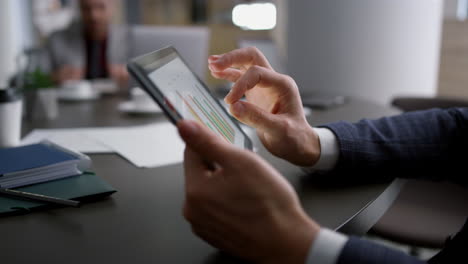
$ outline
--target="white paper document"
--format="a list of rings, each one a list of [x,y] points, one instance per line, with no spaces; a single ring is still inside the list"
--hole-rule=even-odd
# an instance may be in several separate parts
[[[23,145],[31,144],[39,142],[43,140],[48,140],[57,144],[75,151],[91,154],[96,153],[117,153],[138,167],[145,168],[155,167],[179,163],[183,161],[183,152],[186,144],[179,137],[176,127],[169,122],[132,127],[90,128],[62,129],[36,129],[24,138],[21,143]]]
[[[76,128],[74,129],[38,129],[34,130],[21,140],[21,145],[25,145],[37,143],[44,140],[48,140],[54,143],[74,151],[91,154],[94,153],[111,153],[115,151],[89,136],[86,134],[93,130],[100,130],[98,129],[84,129]]]
[[[176,127],[170,123],[159,123],[143,126],[124,128],[110,132],[106,131],[91,131],[88,135],[109,147],[138,167],[155,167],[183,162],[183,155],[185,144],[180,138]]]

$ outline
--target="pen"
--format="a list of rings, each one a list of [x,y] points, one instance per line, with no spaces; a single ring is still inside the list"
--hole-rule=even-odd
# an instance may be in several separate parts
[[[44,195],[40,194],[32,193],[21,191],[3,188],[0,188],[0,194],[3,194],[21,198],[25,198],[31,200],[44,202],[62,205],[76,207],[80,206],[80,202],[78,201],[71,200],[58,198]]]

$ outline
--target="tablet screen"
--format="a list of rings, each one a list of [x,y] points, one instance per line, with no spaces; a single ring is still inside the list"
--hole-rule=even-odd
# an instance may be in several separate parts
[[[248,144],[244,141],[248,140],[245,135],[221,106],[213,97],[205,87],[177,54],[173,52],[171,55],[160,59],[159,63],[154,64],[149,70],[146,66],[146,74],[164,96],[164,104],[173,110],[175,109],[184,119],[194,120],[205,125],[225,140],[238,146],[244,149]]]

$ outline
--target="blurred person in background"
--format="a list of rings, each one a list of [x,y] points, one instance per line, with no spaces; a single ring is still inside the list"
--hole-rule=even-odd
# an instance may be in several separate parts
[[[68,81],[75,80],[112,79],[121,87],[126,87],[128,82],[129,76],[125,66],[128,56],[128,42],[129,36],[128,29],[124,27],[112,24],[112,18],[115,11],[115,0],[79,0],[79,7],[81,15],[81,19],[73,22],[65,29],[53,33],[47,41],[47,47],[50,57],[52,67],[53,77],[56,83],[60,85]]]

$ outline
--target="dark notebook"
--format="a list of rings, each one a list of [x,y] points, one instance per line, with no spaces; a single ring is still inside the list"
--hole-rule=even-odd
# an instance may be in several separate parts
[[[116,191],[113,187],[93,173],[87,172],[84,174],[28,186],[17,188],[17,190],[33,193],[41,194],[54,197],[66,199],[71,199],[81,201],[91,201],[110,195]],[[0,215],[16,213],[22,213],[52,205],[46,203],[20,199],[4,196],[0,196]]]

